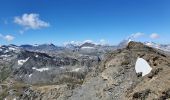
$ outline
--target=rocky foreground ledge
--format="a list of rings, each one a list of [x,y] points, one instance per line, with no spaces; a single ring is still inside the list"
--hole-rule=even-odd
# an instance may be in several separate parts
[[[7,59],[1,59],[0,65],[1,67],[0,75],[1,79],[0,88],[0,98],[6,100],[166,100],[170,99],[170,56],[165,53],[161,51],[147,46],[137,42],[130,42],[126,48],[116,50],[111,52],[107,52],[102,59],[96,56],[83,56],[76,58],[68,57],[64,58],[56,57],[52,57],[46,54],[40,53],[30,52],[26,51],[10,52],[11,59],[7,61],[3,61]],[[151,66],[151,71],[147,74],[143,76],[142,73],[137,73],[135,68],[138,57],[144,59]]]

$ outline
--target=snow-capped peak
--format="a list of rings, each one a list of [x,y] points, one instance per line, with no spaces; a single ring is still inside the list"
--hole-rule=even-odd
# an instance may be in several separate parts
[[[160,49],[161,47],[161,45],[153,42],[144,42],[145,45],[155,48]]]
[[[86,43],[90,43],[94,44],[96,43],[91,40],[86,40],[82,42],[84,43],[82,44]]]
[[[91,40],[80,41],[76,41],[66,42],[65,41],[64,46],[68,47],[73,46],[78,46],[76,47],[81,46],[85,44],[101,45],[107,45],[109,44],[105,43],[105,40],[101,39],[103,40],[98,41],[100,42],[95,42]]]
[[[128,43],[132,41],[132,39],[128,39]]]
[[[144,42],[145,45],[158,49],[165,51],[166,51],[170,52],[170,45],[168,44],[162,45],[164,44],[159,44],[152,42]]]

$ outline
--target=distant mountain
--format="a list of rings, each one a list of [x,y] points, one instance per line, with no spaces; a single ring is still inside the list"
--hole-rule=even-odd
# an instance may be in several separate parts
[[[165,44],[167,45],[162,44],[158,44],[153,42],[144,42],[145,45],[158,49],[165,51],[166,51],[170,52],[170,44]]]
[[[125,48],[128,44],[128,43],[132,41],[132,39],[130,38],[126,39],[125,39],[120,42],[117,46],[117,48],[122,49],[120,48]]]
[[[60,54],[52,55],[50,55],[48,51],[48,53],[43,53],[40,51],[56,50],[56,53],[58,50],[63,50],[61,49],[57,49],[59,48],[56,46],[51,44],[50,45],[47,44],[43,45],[38,45],[34,46],[30,45],[24,45],[20,46],[12,45],[4,45],[0,47],[0,70],[1,68],[0,75],[0,82],[4,81],[5,79],[11,75],[13,76],[11,78],[15,80],[20,81],[31,84],[40,84],[38,83],[45,84],[43,83],[48,84],[60,83],[65,79],[66,79],[66,81],[69,76],[68,82],[70,80],[79,82],[86,75],[87,71],[91,70],[91,66],[93,66],[99,63],[100,59],[97,55],[91,56],[79,54],[74,55],[70,56],[67,52],[68,51],[61,51],[65,53],[65,56],[61,56]],[[58,47],[60,48],[64,47]]]
[[[144,42],[142,43],[150,47],[151,47],[165,51],[170,52],[170,44],[158,44],[154,42]],[[134,40],[132,39],[128,38],[130,39],[126,39],[120,42],[117,46],[118,49],[125,48],[131,40],[132,41]]]
[[[97,45],[93,43],[84,42],[86,43],[82,43],[84,44],[80,45],[80,48],[87,47],[95,47]]]
[[[72,42],[74,43],[70,42],[72,43],[67,43],[65,46],[66,48],[71,49],[77,51],[79,51],[81,49],[91,49],[96,47],[97,45],[91,42],[87,42],[79,43],[75,42],[77,43]]]
[[[23,45],[19,46],[19,47],[29,51],[33,51],[36,52],[34,51],[39,52],[46,53],[56,51],[64,50],[66,48],[62,47],[56,46],[53,44],[43,44],[39,45],[38,44],[34,45]]]

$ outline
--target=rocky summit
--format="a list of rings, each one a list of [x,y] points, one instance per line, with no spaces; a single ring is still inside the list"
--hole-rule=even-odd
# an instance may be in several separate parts
[[[0,49],[0,100],[170,100],[170,57],[169,53],[160,49],[149,46],[142,43],[130,41],[127,45],[122,47],[105,46],[86,43],[79,46],[69,45],[69,47],[57,47],[53,44],[36,46],[28,45],[17,46],[15,45],[1,46]]]

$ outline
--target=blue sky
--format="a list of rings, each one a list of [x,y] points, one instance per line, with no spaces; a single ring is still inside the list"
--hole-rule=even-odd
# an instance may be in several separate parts
[[[160,43],[170,43],[170,0],[1,0],[0,3],[0,44],[18,44],[16,45],[25,44],[32,44],[53,43],[57,45],[61,45],[65,42],[73,41],[77,41],[92,40],[96,42],[100,42],[102,40],[110,44],[117,44],[122,40],[133,35],[135,40],[146,41],[152,41]]]

